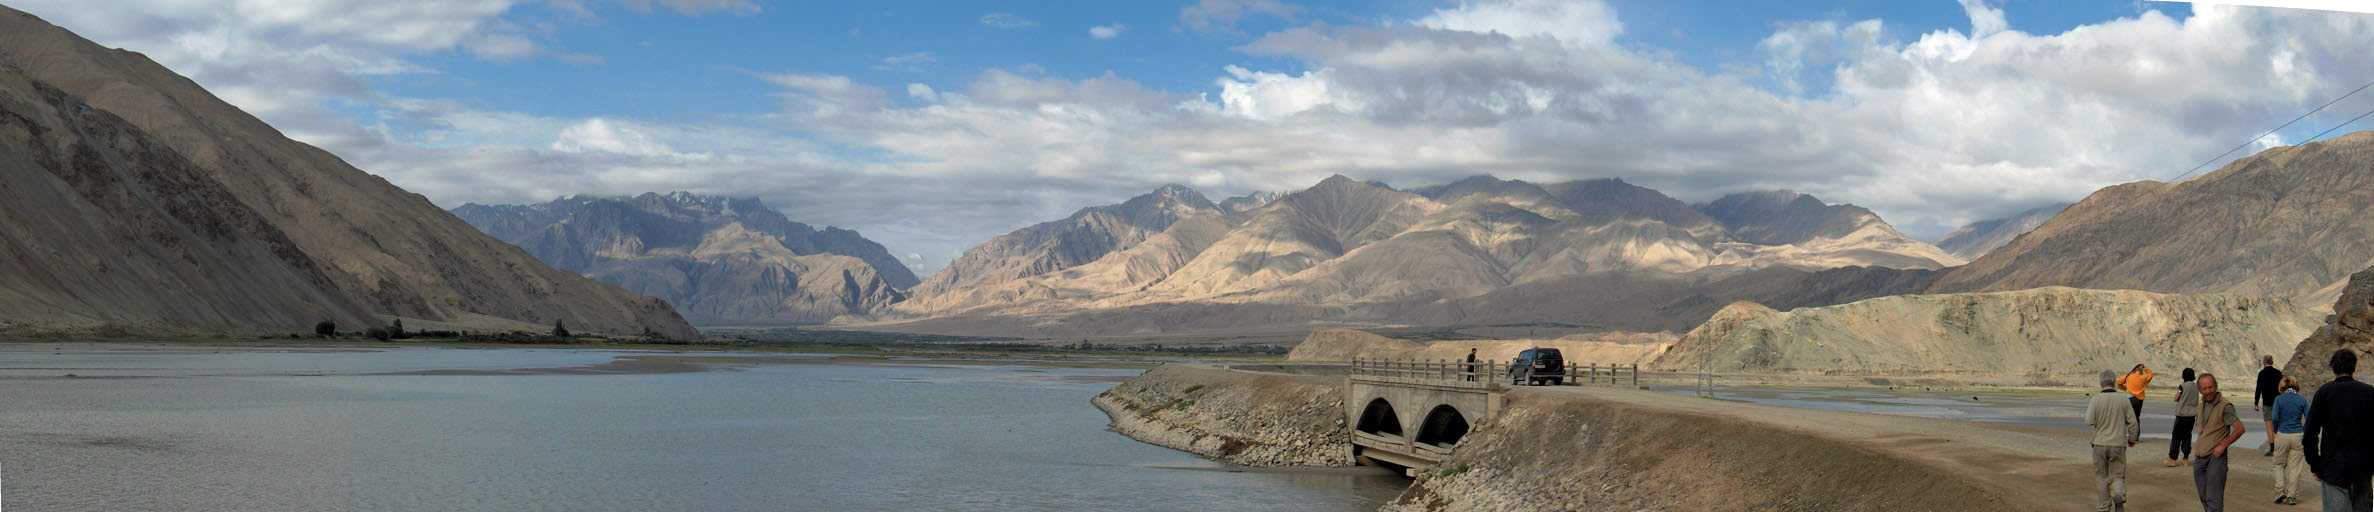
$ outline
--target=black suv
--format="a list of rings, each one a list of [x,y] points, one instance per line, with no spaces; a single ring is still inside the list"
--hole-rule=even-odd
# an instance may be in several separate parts
[[[1508,370],[1511,384],[1522,384],[1539,385],[1545,383],[1556,385],[1563,384],[1565,377],[1565,365],[1559,350],[1552,348],[1532,348],[1520,352],[1512,362]]]

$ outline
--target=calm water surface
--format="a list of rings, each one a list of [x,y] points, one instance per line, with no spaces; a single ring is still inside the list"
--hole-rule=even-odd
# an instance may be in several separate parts
[[[1023,366],[768,364],[694,373],[581,375],[400,375],[423,370],[546,368],[601,364],[626,353],[576,350],[407,348],[375,351],[271,350],[50,344],[0,346],[0,490],[5,506],[44,511],[198,510],[1212,510],[1370,510],[1399,493],[1403,480],[1374,474],[1245,472],[1111,433],[1089,398],[1137,370],[1044,368]]]

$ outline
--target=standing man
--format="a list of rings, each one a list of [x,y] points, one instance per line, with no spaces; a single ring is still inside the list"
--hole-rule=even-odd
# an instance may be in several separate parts
[[[2096,512],[2124,512],[2126,460],[2127,450],[2138,442],[2140,431],[2139,424],[2123,393],[2116,387],[2118,377],[2110,370],[2103,370],[2100,374],[2101,390],[2090,398],[2085,420],[2094,433],[2091,443],[2096,482]]]
[[[2277,504],[2296,505],[2299,501],[2300,491],[2297,487],[2299,478],[2306,468],[2305,456],[2301,449],[2303,424],[2302,419],[2308,409],[2308,400],[2298,392],[2299,384],[2292,377],[2284,377],[2278,387],[2283,390],[2270,409],[2269,416],[2274,419],[2272,427],[2275,431],[2275,475],[2278,493]]]
[[[1465,380],[1470,382],[1478,380],[1477,369],[1477,349],[1472,347],[1465,360]]]
[[[2130,372],[2118,378],[2116,385],[2131,394],[2130,402],[2135,415],[2140,420],[2146,392],[2150,383],[2154,376],[2153,372],[2144,364],[2139,363]]]
[[[2274,367],[2272,355],[2262,355],[2262,369],[2258,372],[2253,401],[2254,411],[2261,411],[2266,424],[2268,442],[2264,451],[2264,456],[2274,456],[2276,433],[2274,427],[2275,421],[2272,415],[2274,402],[2282,392],[2281,385],[2284,375],[2281,370]]]
[[[2374,422],[2369,422],[2369,415],[2374,413],[2374,387],[2353,379],[2358,356],[2350,349],[2339,349],[2331,355],[2328,363],[2336,377],[2313,394],[2304,422],[2302,449],[2311,471],[2322,483],[2323,510],[2330,512],[2374,512],[2374,493],[2369,492],[2369,475],[2374,473],[2374,443],[2366,438],[2367,429],[2374,428]]]
[[[2163,465],[2167,467],[2179,467],[2191,459],[2192,435],[2197,416],[2200,410],[2201,398],[2196,381],[2196,371],[2191,368],[2184,368],[2181,373],[2182,380],[2178,387],[2178,392],[2175,398],[2177,405],[2174,412],[2175,418],[2172,427],[2168,453],[2168,458]]]
[[[2245,424],[2236,411],[2236,407],[2219,392],[2214,373],[2201,373],[2197,379],[2202,397],[2201,412],[2198,417],[2198,436],[2193,444],[2193,477],[2204,512],[2222,512],[2228,469],[2228,448],[2245,434]]]

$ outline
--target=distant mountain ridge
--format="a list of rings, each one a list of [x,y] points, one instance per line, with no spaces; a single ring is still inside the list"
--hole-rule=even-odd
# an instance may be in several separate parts
[[[1769,267],[1795,275],[1837,267],[1870,266],[1923,271],[1959,264],[1961,260],[1901,234],[1866,210],[1791,193],[1775,193],[1780,208],[1753,212],[1755,195],[1715,203],[1741,215],[1730,224],[1659,192],[1609,178],[1544,185],[1482,176],[1407,191],[1339,175],[1274,198],[1231,199],[1232,207],[1215,207],[1198,194],[1144,223],[1083,222],[1162,203],[1152,198],[1186,196],[1193,191],[1171,185],[1120,205],[1085,209],[1071,218],[1009,233],[966,253],[976,261],[1047,261],[1044,248],[1061,233],[1098,242],[1057,264],[976,266],[1002,269],[996,276],[952,267],[916,290],[915,297],[882,315],[891,321],[989,317],[1034,318],[1079,317],[1084,311],[1195,307],[1203,303],[1240,312],[1322,309],[1325,317],[1344,319],[1435,315],[1492,301],[1585,282],[1648,289],[1670,300],[1684,300],[1699,286]],[[1766,244],[1736,237],[1730,225],[1788,239],[1795,243]],[[1673,319],[1708,314],[1722,304],[1700,306],[1693,302],[1673,308]],[[1668,329],[1677,323],[1660,317],[1622,321]],[[1180,319],[1170,325],[1200,324],[1208,319]]]
[[[551,268],[465,224],[424,199],[353,167],[326,151],[296,141],[138,53],[104,48],[26,13],[0,6],[0,212],[0,319],[0,330],[127,333],[311,332],[313,323],[328,319],[347,332],[379,325],[388,317],[413,318],[480,330],[542,330],[559,321],[578,332],[699,336],[667,304]]]
[[[906,299],[904,289],[917,285],[917,277],[883,247],[853,231],[830,227],[821,230],[791,220],[757,199],[678,193],[612,197],[576,196],[530,205],[464,205],[453,210],[454,215],[554,266],[669,301],[692,322],[704,325],[820,324],[847,315],[863,315]]]
[[[1939,248],[1967,260],[1975,260],[1993,250],[2009,243],[2018,236],[2034,230],[2071,205],[2067,203],[2059,203],[2023,211],[2008,217],[1984,220],[1965,225],[1952,232],[1936,244]]]

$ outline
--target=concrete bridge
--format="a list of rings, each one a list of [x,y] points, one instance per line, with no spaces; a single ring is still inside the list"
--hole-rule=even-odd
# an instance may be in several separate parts
[[[1346,425],[1352,426],[1353,456],[1362,465],[1384,465],[1400,467],[1412,476],[1439,463],[1472,426],[1487,421],[1501,408],[1503,387],[1497,370],[1503,363],[1483,361],[1470,368],[1465,362],[1383,361],[1353,360],[1345,402]]]

